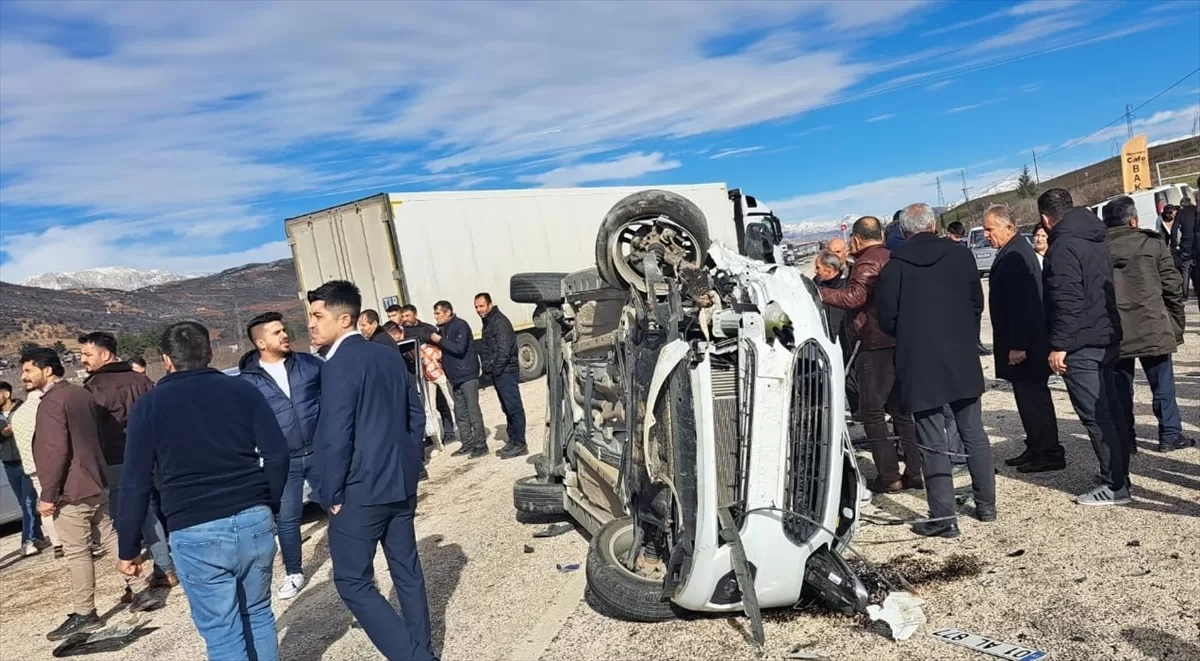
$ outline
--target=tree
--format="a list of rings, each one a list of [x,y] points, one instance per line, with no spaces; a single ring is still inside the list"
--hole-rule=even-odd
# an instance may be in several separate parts
[[[160,327],[138,332],[122,333],[118,338],[118,354],[125,359],[136,357],[143,357],[147,351],[158,346],[164,329]]]
[[[53,348],[55,352],[61,355],[68,353],[68,349],[64,343],[60,339],[54,342]]]
[[[1016,191],[1019,197],[1023,199],[1032,198],[1038,196],[1037,186],[1030,172],[1028,165],[1024,165],[1022,171],[1018,178]]]

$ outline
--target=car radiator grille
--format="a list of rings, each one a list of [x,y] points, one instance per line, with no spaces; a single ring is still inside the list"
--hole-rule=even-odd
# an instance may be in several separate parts
[[[830,365],[828,356],[817,342],[810,339],[802,344],[795,354],[787,462],[787,479],[785,493],[786,507],[791,511],[818,521],[825,507],[827,463],[831,454],[830,386],[828,377]],[[795,543],[804,544],[818,529],[814,524],[798,517],[788,517],[784,527],[786,535]]]
[[[739,499],[739,475],[738,466],[740,457],[739,438],[738,372],[732,367],[714,366],[712,373],[712,389],[714,400],[713,406],[718,506],[725,507],[733,505]]]

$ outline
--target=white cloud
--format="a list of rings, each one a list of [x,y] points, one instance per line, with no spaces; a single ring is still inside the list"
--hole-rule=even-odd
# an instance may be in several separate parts
[[[1025,17],[1058,12],[1071,8],[1079,4],[1083,0],[1032,0],[1005,9],[996,11],[974,19],[970,19],[925,32],[923,36],[932,36],[960,30],[1001,19],[1017,17]]]
[[[1051,145],[1045,144],[1031,147],[1023,150],[1016,153],[1017,156],[1026,156],[1030,155],[1034,152],[1046,152],[1051,149]]]
[[[317,197],[408,181],[453,187],[483,183],[471,179],[501,168],[520,168],[519,159],[547,159],[564,177],[581,157],[649,138],[686,136],[753,125],[832,103],[874,68],[849,54],[863,28],[892,28],[924,2],[791,3],[761,2],[651,3],[638,7],[638,21],[606,4],[302,3],[173,3],[149,13],[135,3],[12,4],[0,42],[0,78],[5,220],[0,248],[15,260],[8,237],[74,223],[33,224],[17,207],[70,206],[83,216],[153,224],[166,212],[184,209],[186,222],[158,223],[165,255],[191,255],[195,235],[245,245],[244,229],[279,220],[261,216],[275,198]],[[752,30],[777,33],[799,21],[841,36],[816,45],[767,39],[732,55],[706,57],[705,45]],[[50,40],[59,21],[72,24],[72,48],[88,54],[79,58]],[[82,268],[95,262],[120,263],[128,254],[110,251],[111,258],[69,258],[60,268]],[[735,25],[717,18],[737,14]]]
[[[711,159],[719,159],[763,150],[764,146],[750,146],[752,147],[733,148],[723,149],[708,157]]]
[[[545,187],[571,187],[589,183],[612,182],[632,180],[649,173],[674,169],[680,167],[681,163],[676,160],[664,160],[662,152],[649,153],[631,153],[610,161],[576,164],[557,168],[540,174],[519,177],[521,181],[536,183]]]
[[[912,203],[921,201],[936,206],[938,181],[940,177],[944,199],[951,204],[963,200],[960,173],[963,168],[947,168],[903,175],[843,186],[836,189],[804,194],[778,201],[768,202],[768,206],[786,223],[802,225],[810,231],[835,229],[846,215],[872,214],[889,221],[894,211]],[[966,173],[966,184],[972,197],[1015,176],[1020,171],[1018,167]],[[1042,181],[1081,167],[1083,163],[1064,162],[1040,169]]]
[[[888,120],[895,117],[895,114],[884,114],[872,117],[866,120],[867,123],[874,123]]]
[[[1189,136],[1194,134],[1198,114],[1200,114],[1200,103],[1183,108],[1156,112],[1149,118],[1137,119],[1132,122],[1135,135],[1146,134],[1148,141],[1157,141],[1176,136]],[[1084,145],[1104,143],[1116,139],[1123,143],[1128,134],[1125,122],[1118,122],[1112,126],[1087,136],[1070,140],[1063,143],[1062,148]]]
[[[822,125],[802,131],[790,134],[793,137],[802,137],[813,134],[829,130],[835,127],[832,125]]]
[[[964,105],[951,108],[945,111],[945,114],[956,114],[967,111],[989,106],[1004,102],[1007,99],[999,98],[972,104]]]
[[[937,81],[929,85],[926,89],[929,91],[935,91],[949,86],[953,84],[958,81],[955,79],[949,79],[945,80]]]

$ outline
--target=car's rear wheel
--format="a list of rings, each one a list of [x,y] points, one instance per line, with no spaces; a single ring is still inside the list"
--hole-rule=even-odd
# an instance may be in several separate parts
[[[602,613],[620,619],[638,622],[655,622],[677,618],[677,606],[663,598],[663,576],[650,576],[628,569],[622,561],[629,553],[636,538],[634,524],[631,518],[626,517],[607,522],[591,542],[587,559],[586,576],[593,606]]]
[[[701,266],[711,243],[705,215],[697,206],[685,197],[668,191],[651,189],[632,194],[619,201],[607,214],[598,232],[595,245],[596,265],[600,275],[610,286],[622,289],[632,286],[642,291],[647,290],[642,264],[645,254],[654,252],[667,273],[685,265]]]

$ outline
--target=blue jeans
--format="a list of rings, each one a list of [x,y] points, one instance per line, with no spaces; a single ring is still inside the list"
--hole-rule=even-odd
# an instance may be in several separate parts
[[[142,532],[144,544],[149,550],[154,562],[154,576],[159,577],[165,576],[166,572],[174,572],[175,568],[169,548],[166,530],[158,514],[160,508],[158,490],[152,488],[147,516],[143,524]],[[110,465],[107,469],[109,484],[109,511],[115,513],[120,492],[123,465]]]
[[[194,625],[206,642],[208,659],[227,661],[278,661],[277,625],[271,607],[271,588],[275,546],[275,521],[271,510],[265,504],[246,509],[232,516],[203,523],[173,532],[170,539],[180,581],[187,596]]]
[[[315,483],[316,468],[313,454],[290,458],[288,478],[282,495],[280,510],[277,520],[279,547],[287,575],[302,574],[302,557],[300,528],[303,512],[304,503],[303,496],[305,480]]]
[[[1172,358],[1170,354],[1161,356],[1143,357],[1139,359],[1152,392],[1152,408],[1158,423],[1158,442],[1170,445],[1179,443],[1183,437],[1180,413],[1176,397]],[[1115,373],[1118,396],[1121,404],[1119,422],[1125,429],[1130,439],[1137,439],[1134,427],[1133,394],[1134,382],[1135,358],[1119,360]]]
[[[9,484],[19,503],[22,514],[22,531],[21,540],[22,544],[43,538],[41,527],[40,517],[37,511],[37,502],[38,496],[31,480],[25,473],[21,463],[3,463],[4,469]]]
[[[506,431],[510,445],[526,446],[526,417],[519,388],[519,375],[514,372],[506,372],[493,378],[493,384],[499,399],[502,410],[506,417]]]

